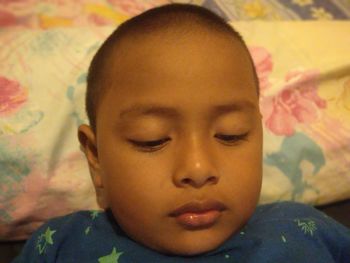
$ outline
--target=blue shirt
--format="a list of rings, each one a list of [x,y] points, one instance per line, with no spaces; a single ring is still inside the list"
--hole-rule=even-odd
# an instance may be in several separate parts
[[[341,262],[350,263],[350,230],[312,207],[298,203],[284,202],[258,206],[255,212],[247,224],[237,233],[215,250],[201,255],[190,257],[168,256],[147,248],[131,240],[120,228],[112,217],[110,212],[86,211],[77,212],[63,217],[53,219],[39,229],[26,243],[21,254],[12,263],[40,263],[44,262],[81,263],[105,263],[169,262],[267,262],[300,263],[304,262],[321,263]]]

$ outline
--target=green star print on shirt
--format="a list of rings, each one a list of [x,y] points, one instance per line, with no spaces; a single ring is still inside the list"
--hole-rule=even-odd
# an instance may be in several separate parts
[[[55,230],[51,230],[49,226],[43,234],[41,234],[38,238],[37,242],[37,246],[40,255],[44,253],[48,244],[52,245],[53,243],[52,235],[57,231]]]
[[[112,253],[111,251],[111,254],[104,256],[99,258],[99,263],[118,263],[119,257],[124,253],[122,252],[118,252],[117,254],[116,249],[114,246]]]

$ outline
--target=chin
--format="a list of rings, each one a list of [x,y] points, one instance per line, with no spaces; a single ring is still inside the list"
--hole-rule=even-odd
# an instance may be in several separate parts
[[[205,244],[201,244],[204,242],[200,242],[200,244],[194,244],[193,242],[191,245],[187,245],[181,244],[180,246],[166,250],[163,253],[170,255],[185,256],[191,257],[192,256],[196,256],[202,254],[207,253],[214,250],[222,244],[224,242],[222,242],[215,244],[210,243],[206,242]]]
[[[168,255],[189,256],[194,256],[202,254],[207,253],[214,250],[224,243],[228,239],[230,235],[226,236],[215,236],[214,234],[210,235],[197,235],[176,240],[173,239],[171,243],[163,244],[163,247],[156,249],[161,252]]]

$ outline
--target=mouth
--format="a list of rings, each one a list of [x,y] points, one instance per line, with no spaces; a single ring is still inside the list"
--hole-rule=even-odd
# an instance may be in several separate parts
[[[198,230],[208,228],[214,225],[218,221],[221,216],[223,211],[227,209],[225,205],[219,201],[213,200],[202,201],[204,202],[197,201],[189,202],[179,207],[169,214],[169,216],[175,218],[176,222],[186,229],[191,230]]]

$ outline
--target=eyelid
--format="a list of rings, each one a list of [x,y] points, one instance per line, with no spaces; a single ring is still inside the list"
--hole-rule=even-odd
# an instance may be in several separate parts
[[[145,141],[128,139],[128,141],[136,147],[144,151],[150,152],[158,150],[165,146],[167,142],[171,140],[172,139],[168,137],[156,140],[149,140]],[[248,132],[245,133],[241,134],[215,134],[214,138],[215,137],[220,140],[224,143],[231,144],[233,144],[245,139],[248,135]]]
[[[214,137],[227,143],[234,143],[243,140],[248,136],[248,132],[241,134],[234,134],[230,135],[224,134],[215,134],[215,136]]]
[[[145,151],[154,151],[159,149],[163,147],[170,139],[168,136],[167,138],[163,138],[158,140],[142,141],[129,139],[128,141],[138,148],[139,148]]]

